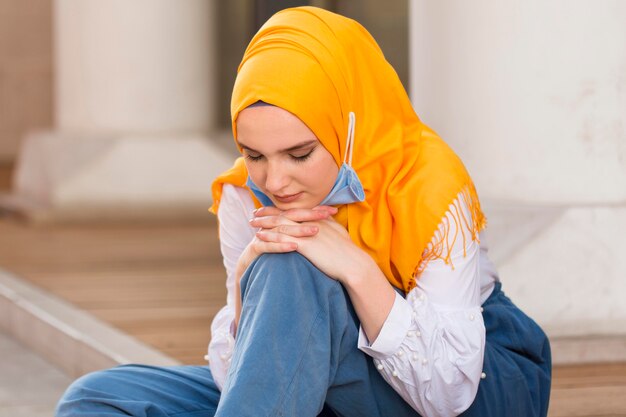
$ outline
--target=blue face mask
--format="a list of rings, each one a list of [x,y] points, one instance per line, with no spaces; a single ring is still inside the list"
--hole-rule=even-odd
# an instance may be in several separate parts
[[[333,187],[329,193],[319,205],[335,205],[348,204],[356,202],[361,202],[365,200],[365,194],[361,183],[356,173],[352,167],[345,163],[343,163],[339,171],[338,176]]]
[[[361,183],[355,171],[351,166],[352,152],[354,137],[354,131],[355,117],[352,111],[349,115],[350,125],[349,123],[348,140],[344,162],[340,169],[336,180],[332,188],[320,205],[338,205],[365,201],[365,194]],[[275,206],[269,197],[260,190],[253,182],[249,176],[246,184],[263,206]]]

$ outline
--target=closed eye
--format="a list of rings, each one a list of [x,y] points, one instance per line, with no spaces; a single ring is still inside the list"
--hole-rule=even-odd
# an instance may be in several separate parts
[[[312,148],[307,154],[299,156],[291,155],[290,153],[290,157],[296,162],[300,163],[305,161],[310,158],[315,148]]]
[[[246,152],[244,156],[247,160],[255,162],[258,161],[264,156],[261,154],[255,155],[249,154],[251,153]]]

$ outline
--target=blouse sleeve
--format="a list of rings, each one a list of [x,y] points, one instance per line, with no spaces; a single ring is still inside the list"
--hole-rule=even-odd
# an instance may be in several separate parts
[[[247,220],[251,218],[254,205],[244,189],[225,183],[219,208],[217,214],[219,225],[220,247],[227,276],[226,282],[227,292],[227,304],[216,314],[211,325],[211,340],[208,347],[208,354],[204,357],[209,361],[212,374],[217,386],[221,390],[227,374],[231,359],[235,341],[232,330],[235,314],[235,269],[240,255],[254,237],[255,230],[249,225]]]
[[[471,238],[458,223],[459,215],[464,214],[466,219],[471,219],[468,207],[460,195],[440,225],[438,233],[443,233],[446,228],[450,254],[449,261],[445,263],[447,252],[439,259],[430,261],[422,273],[415,288],[405,298],[397,294],[394,304],[376,340],[370,344],[364,331],[360,330],[359,349],[373,357],[375,365],[383,377],[416,411],[425,416],[457,416],[471,405],[475,397],[480,379],[485,376],[482,370],[485,341],[485,329],[480,307],[479,242]],[[460,209],[463,213],[453,212]]]

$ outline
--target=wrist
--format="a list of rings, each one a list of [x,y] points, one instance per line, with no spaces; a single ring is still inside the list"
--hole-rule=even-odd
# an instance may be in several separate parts
[[[235,270],[235,276],[237,283],[242,276],[247,268],[248,262],[242,259],[240,259],[237,264]]]
[[[356,261],[349,267],[345,275],[338,280],[347,288],[359,286],[377,276],[384,276],[375,261],[366,253],[361,251],[359,255],[353,259]]]
[[[248,267],[252,262],[258,255],[254,253],[254,250],[251,245],[245,248],[243,254],[239,259],[237,263],[235,273],[238,280],[244,273]]]

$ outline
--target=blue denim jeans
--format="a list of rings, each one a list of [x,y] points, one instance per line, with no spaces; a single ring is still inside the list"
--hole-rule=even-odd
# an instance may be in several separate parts
[[[217,390],[209,368],[201,366],[159,367],[128,365],[86,375],[72,384],[58,403],[57,417],[78,416],[219,416],[377,416],[420,417],[381,377],[370,358],[357,349],[359,322],[345,290],[339,283],[327,277],[300,254],[264,254],[250,266],[242,279],[243,309],[233,357],[226,383],[221,393]],[[463,417],[485,416],[540,417],[546,415],[550,383],[550,355],[547,340],[541,329],[510,302],[501,291],[499,283],[484,307],[487,338],[485,365],[486,379],[482,380],[475,402]]]

